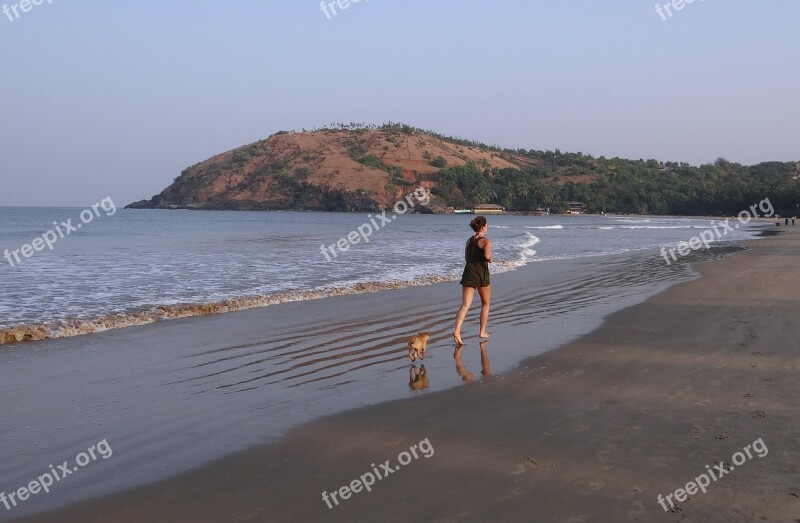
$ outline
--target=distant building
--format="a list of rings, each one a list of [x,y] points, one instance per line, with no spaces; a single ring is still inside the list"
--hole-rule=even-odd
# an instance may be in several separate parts
[[[503,214],[505,210],[502,206],[494,204],[476,204],[472,210],[474,214]]]
[[[587,205],[585,203],[578,201],[569,201],[565,202],[568,206],[568,213],[575,214],[581,214],[586,213],[587,209]]]

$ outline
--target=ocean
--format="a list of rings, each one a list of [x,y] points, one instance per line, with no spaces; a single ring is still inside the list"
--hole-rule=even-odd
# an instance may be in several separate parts
[[[110,215],[102,211],[91,222],[31,256],[0,260],[0,332],[13,328],[29,329],[37,337],[66,337],[168,319],[280,303],[459,279],[463,264],[463,246],[470,233],[470,215],[400,215],[384,225],[372,215],[305,212],[146,211],[118,210]],[[680,244],[715,224],[720,220],[659,217],[591,216],[530,216],[504,215],[488,217],[496,262],[492,266],[492,273],[515,270],[527,264],[562,259],[606,256]],[[63,222],[81,223],[79,208],[0,208],[0,251],[19,249]],[[742,228],[724,237],[726,243],[754,237],[758,228]],[[344,251],[329,247],[355,231],[359,241]],[[356,232],[367,223],[373,231],[365,238]]]

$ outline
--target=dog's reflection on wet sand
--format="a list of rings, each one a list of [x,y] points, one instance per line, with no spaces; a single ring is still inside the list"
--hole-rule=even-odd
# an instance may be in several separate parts
[[[417,391],[429,388],[430,384],[425,366],[421,365],[418,371],[415,364],[412,364],[409,369],[409,388],[412,390]]]

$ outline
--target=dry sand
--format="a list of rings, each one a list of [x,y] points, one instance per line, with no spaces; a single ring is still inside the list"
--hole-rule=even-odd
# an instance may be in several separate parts
[[[357,410],[302,426],[276,444],[255,448],[163,482],[30,518],[25,521],[93,522],[386,521],[542,521],[546,522],[619,521],[800,521],[800,413],[798,397],[800,390],[800,324],[796,309],[800,287],[800,229],[781,227],[785,234],[754,242],[748,252],[697,266],[703,278],[674,287],[640,305],[612,314],[600,329],[560,349],[528,360],[518,371],[442,392]],[[433,456],[416,460],[374,485],[371,493],[361,492],[331,509],[321,499],[322,490],[337,490],[389,458],[394,464],[399,453],[427,437],[435,450]],[[656,496],[676,490],[721,460],[729,467],[732,454],[761,437],[770,452],[763,458],[754,457],[667,513],[658,505]],[[530,343],[533,336],[521,329],[518,344]],[[473,342],[462,350],[476,357],[480,348]],[[489,342],[488,354],[504,349]]]

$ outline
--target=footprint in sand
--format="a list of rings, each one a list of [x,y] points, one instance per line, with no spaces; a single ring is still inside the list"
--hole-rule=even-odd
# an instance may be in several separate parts
[[[723,461],[723,462],[716,460],[711,463],[715,467],[721,466],[723,471],[724,469],[727,473],[733,470],[733,465],[727,464]],[[686,498],[689,499],[691,498]]]
[[[599,482],[595,481],[593,481],[588,484],[590,487],[590,489],[583,492],[584,495],[588,495],[598,491],[602,489],[603,488],[603,484]]]
[[[510,473],[512,474],[509,474],[514,476],[518,475],[521,475],[525,473],[526,473],[526,467],[522,464],[518,464],[516,470]]]
[[[534,468],[538,467],[538,463],[535,459],[528,457],[524,458],[522,463],[517,465],[516,471],[511,472],[511,475],[520,475],[526,473],[528,468]]]
[[[636,506],[636,508],[628,511],[627,514],[629,518],[633,518],[642,517],[646,514],[647,511],[644,506],[642,502],[637,500],[632,503]]]
[[[667,457],[663,456],[661,457],[650,457],[651,464],[657,467],[667,467],[680,460],[675,457]]]
[[[596,459],[599,461],[604,461],[606,460],[606,456],[612,453],[612,449],[604,449],[606,450],[597,451],[595,455],[596,455]]]
[[[508,495],[502,497],[496,498],[495,499],[497,502],[509,500],[518,497],[522,495],[522,493],[517,489],[513,489],[509,491]]]
[[[771,382],[773,381],[772,377],[768,376],[763,376],[765,377],[761,377],[761,380],[765,382]]]
[[[762,418],[766,417],[765,411],[761,410],[757,410],[752,413],[752,417],[755,419],[758,418]]]
[[[750,398],[754,396],[755,395],[751,392],[748,392],[743,395],[744,398]]]
[[[706,429],[698,425],[693,425],[693,429],[694,439],[697,440],[702,439],[702,434],[706,433]]]

